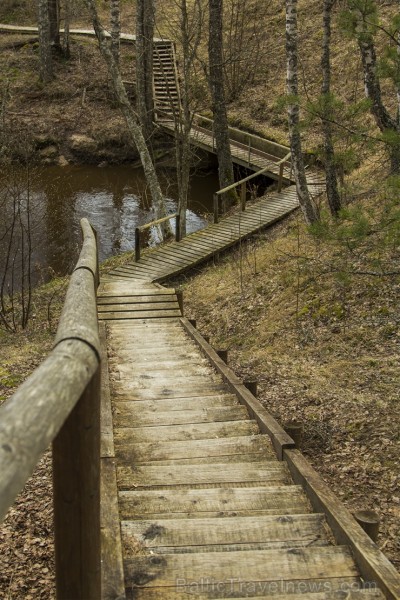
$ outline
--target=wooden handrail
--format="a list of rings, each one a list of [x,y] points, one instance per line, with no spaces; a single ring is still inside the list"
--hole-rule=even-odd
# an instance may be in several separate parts
[[[62,600],[69,598],[96,600],[100,597],[100,428],[99,378],[100,348],[97,323],[96,292],[98,278],[96,237],[88,221],[84,218],[81,222],[84,239],[81,254],[71,277],[53,349],[48,357],[0,408],[0,520],[2,520],[35,468],[42,455],[53,441],[54,503],[57,599]]]
[[[241,208],[243,212],[245,210],[246,194],[246,183],[254,178],[259,176],[270,170],[270,167],[268,166],[246,177],[241,180],[221,189],[214,193],[214,223],[218,223],[219,215],[219,197],[224,194],[240,186],[241,186]],[[283,179],[283,171],[285,163],[291,158],[291,151],[286,156],[277,162],[276,165],[280,167],[279,171],[278,188],[278,193],[280,193],[282,189]]]
[[[175,235],[176,241],[181,241],[181,235],[180,220],[179,213],[173,213],[166,216],[137,227],[135,229],[135,260],[136,262],[140,260],[141,252],[141,240],[140,236],[141,232],[154,226],[159,225],[173,218],[176,220]]]

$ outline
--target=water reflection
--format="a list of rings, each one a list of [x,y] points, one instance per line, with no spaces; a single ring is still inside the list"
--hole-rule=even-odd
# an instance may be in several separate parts
[[[99,233],[99,252],[101,261],[115,254],[134,249],[134,228],[152,219],[148,189],[141,169],[133,169],[128,166],[116,166],[101,168],[89,166],[71,167],[53,167],[32,171],[29,184],[35,213],[33,220],[35,227],[33,235],[34,262],[37,266],[35,280],[47,278],[45,274],[51,271],[57,274],[64,274],[70,271],[77,258],[80,244],[80,234],[79,221],[82,217],[87,217]],[[218,181],[215,173],[205,177],[193,176],[191,195],[187,217],[187,232],[192,232],[204,226],[205,222],[204,214],[212,211],[212,194],[218,187]],[[161,185],[170,197],[167,201],[168,211],[172,213],[176,211],[176,191],[171,177],[172,171],[161,173]],[[5,239],[0,241],[0,270],[4,267]],[[0,191],[5,190],[10,173],[2,173],[0,177]],[[1,212],[0,221],[7,228],[5,212]],[[156,243],[153,233],[150,237],[150,243]],[[25,177],[19,177],[19,181],[25,181]]]

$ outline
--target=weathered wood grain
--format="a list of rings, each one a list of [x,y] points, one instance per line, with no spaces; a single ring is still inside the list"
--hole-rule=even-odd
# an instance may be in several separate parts
[[[280,542],[301,546],[310,546],[314,543],[323,542],[327,543],[324,514],[306,515],[270,516],[261,515],[242,517],[236,517],[185,519],[169,519],[133,521],[121,521],[121,527],[122,537],[128,542],[125,547],[129,548],[129,539],[134,538],[147,549],[170,548],[169,552],[180,551],[180,547],[185,547],[185,552],[191,552],[202,551],[201,546],[216,546],[215,551],[221,551],[221,546],[232,545],[263,544],[276,548]],[[125,557],[129,557],[129,550],[125,552]],[[249,549],[246,545],[245,550]]]
[[[116,446],[121,442],[125,442],[130,440],[136,443],[149,443],[154,440],[163,441],[179,441],[195,439],[202,439],[245,436],[257,434],[259,431],[257,423],[247,420],[245,421],[234,421],[218,423],[205,423],[156,427],[126,428],[116,428],[114,431],[114,442]]]
[[[239,461],[244,455],[259,456],[263,459],[275,457],[269,438],[263,435],[247,436],[228,438],[183,441],[167,442],[156,441],[148,443],[137,443],[127,442],[118,446],[118,461],[121,466],[156,462],[166,460],[179,460],[192,461],[203,458],[205,462],[212,459],[221,463],[226,456],[231,461],[236,457]]]
[[[182,425],[184,424],[207,423],[225,421],[239,421],[246,420],[248,414],[245,407],[238,406],[238,407],[207,408],[200,410],[192,410],[161,412],[156,413],[152,412],[139,411],[134,409],[127,413],[122,414],[116,406],[114,414],[114,422],[116,427],[133,427]],[[123,403],[124,407],[128,403]],[[134,407],[137,403],[132,403]]]
[[[128,414],[131,410],[130,404],[133,402],[138,405],[139,410],[152,411],[177,411],[198,409],[228,406],[240,406],[237,399],[234,395],[226,394],[225,395],[205,396],[169,399],[161,398],[154,398],[150,400],[134,400],[130,401],[126,399],[122,402],[119,397],[114,404],[116,410],[120,410],[123,414],[125,410]],[[125,409],[123,408],[126,401],[129,406]]]
[[[385,600],[382,592],[376,588],[360,589],[362,585],[359,578],[347,577],[336,579],[314,579],[308,584],[301,581],[288,583],[277,581],[266,584],[254,582],[249,583],[234,581],[227,587],[225,597],[233,597],[237,600],[270,600],[272,596],[274,600]],[[221,588],[217,597],[216,584],[201,582],[194,582],[177,590],[168,589],[168,600],[188,600],[192,598],[199,600],[214,600],[224,592]],[[127,590],[127,600],[165,600],[165,588],[132,588]],[[243,593],[259,594],[256,596],[242,596]]]
[[[100,457],[114,457],[113,424],[111,405],[108,364],[106,345],[106,329],[103,322],[99,327],[100,348],[101,358],[101,413],[100,418],[101,440]]]
[[[228,462],[220,464],[197,464],[195,469],[191,464],[185,465],[157,466],[150,465],[142,466],[117,466],[117,477],[119,489],[135,489],[157,487],[168,488],[174,486],[217,485],[225,484],[233,485],[237,483],[246,484],[251,483],[255,485],[263,483],[267,485],[277,485],[289,482],[288,473],[285,464],[275,461],[265,461],[261,463],[238,463],[232,464]]]
[[[346,547],[314,547],[308,548],[284,549],[220,553],[168,554],[145,557],[140,556],[124,560],[126,587],[159,587],[174,588],[186,585],[190,582],[199,582],[206,577],[209,581],[224,582],[228,585],[229,580],[233,579],[245,582],[267,582],[276,581],[291,582],[301,581],[310,583],[314,579],[328,579],[354,577],[358,575],[351,554]]]
[[[229,487],[198,489],[175,489],[128,491],[119,491],[120,514],[122,520],[140,520],[144,518],[160,519],[167,518],[196,518],[230,516],[306,514],[310,510],[310,506],[300,486],[288,485],[287,486],[237,487],[233,486]]]
[[[103,458],[101,461],[101,555],[102,559],[101,596],[101,600],[116,600],[117,597],[123,600],[125,593],[123,561],[120,522],[118,504],[118,496],[115,467],[115,459],[111,458]]]
[[[171,309],[169,310],[152,310],[154,311],[139,310],[135,311],[127,310],[110,311],[100,312],[98,316],[99,320],[111,320],[116,319],[120,320],[127,319],[137,319],[160,318],[160,317],[167,318],[178,318],[182,315],[179,309]]]

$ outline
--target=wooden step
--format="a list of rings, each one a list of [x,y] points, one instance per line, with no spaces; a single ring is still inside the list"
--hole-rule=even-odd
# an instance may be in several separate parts
[[[150,400],[139,400],[133,401],[125,400],[129,405],[133,402],[137,405],[138,409],[149,412],[166,411],[183,411],[197,409],[197,410],[211,408],[233,406],[239,406],[239,402],[236,396],[232,394],[200,397],[192,397],[172,399],[154,398]],[[117,401],[114,404],[115,408],[123,413],[125,412],[123,406],[125,402]],[[126,412],[131,412],[131,406],[129,406]]]
[[[244,420],[246,421],[234,421],[214,423],[203,423],[191,425],[177,425],[158,427],[128,428],[116,428],[114,431],[116,445],[120,442],[131,441],[137,443],[150,443],[156,440],[162,442],[215,438],[238,437],[250,435],[254,435],[259,433],[258,424],[254,421]]]
[[[174,590],[188,586],[194,582],[208,581],[209,587],[214,582],[225,582],[226,591],[233,587],[232,580],[238,584],[265,583],[267,590],[273,581],[285,587],[303,590],[303,586],[299,586],[299,582],[304,583],[304,590],[311,589],[314,580],[337,581],[337,579],[356,578],[358,573],[348,547],[320,547],[250,551],[216,552],[152,555],[154,556],[139,556],[124,560],[125,582],[128,589],[143,588],[164,588],[166,599],[169,589]]]
[[[301,487],[292,485],[281,486],[243,487],[237,486],[214,488],[190,489],[180,489],[168,488],[160,490],[120,491],[119,497],[120,519],[125,520],[130,520],[174,518],[209,518],[231,516],[304,514],[310,511],[309,504]]]
[[[362,582],[357,578],[350,578],[334,580],[314,580],[308,585],[308,591],[304,591],[307,587],[298,582],[292,585],[278,582],[273,582],[268,585],[253,583],[238,585],[232,585],[232,589],[227,588],[225,595],[222,589],[218,592],[217,582],[212,586],[210,582],[208,586],[204,582],[193,582],[193,586],[187,585],[184,591],[180,591],[151,588],[141,588],[133,590],[127,590],[127,600],[152,600],[213,600],[217,598],[229,598],[237,600],[283,600],[386,600],[380,589],[368,587],[362,589]],[[251,593],[251,596],[242,596],[247,592]],[[259,592],[258,596],[252,595]]]
[[[239,462],[241,457],[246,456],[260,457],[261,460],[276,458],[271,443],[267,436],[259,434],[259,435],[214,439],[209,438],[197,440],[166,442],[156,441],[142,444],[130,442],[119,443],[117,447],[118,462],[122,466],[158,463],[168,461],[180,461],[184,464],[192,461],[217,462],[234,461]]]
[[[325,526],[325,517],[321,514],[308,514],[304,515],[228,517],[216,518],[144,520],[140,521],[121,521],[122,536],[125,550],[124,554],[125,558],[133,557],[137,552],[138,545],[143,550],[150,550],[167,553],[221,551],[282,548],[308,547],[328,544]]]
[[[247,409],[243,406],[207,408],[200,410],[166,411],[162,412],[160,410],[156,412],[139,410],[135,402],[129,403],[114,403],[114,423],[116,427],[130,427],[159,426],[169,426],[187,424],[204,423],[224,421],[240,421],[248,419]]]
[[[276,460],[266,461],[261,462],[247,463],[236,463],[196,464],[195,468],[192,464],[163,466],[153,465],[147,465],[142,467],[134,466],[117,466],[117,479],[119,489],[148,489],[176,487],[190,489],[197,487],[228,487],[237,484],[259,487],[261,485],[286,485],[289,481],[289,474],[285,464]]]

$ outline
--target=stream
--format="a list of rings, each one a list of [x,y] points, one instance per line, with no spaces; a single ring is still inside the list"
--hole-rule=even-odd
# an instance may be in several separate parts
[[[26,231],[28,224],[26,216],[29,197],[29,228],[32,234],[32,259],[34,283],[48,280],[51,275],[64,275],[71,272],[79,253],[81,240],[79,222],[82,217],[87,217],[98,233],[99,243],[99,260],[103,261],[110,256],[134,249],[135,227],[154,219],[153,213],[150,209],[150,195],[146,185],[143,171],[126,165],[100,167],[98,166],[42,167],[31,171],[28,178],[26,169],[11,167],[8,172],[0,173],[0,275],[4,274],[4,267],[10,251],[8,243],[10,228],[17,205],[21,207],[21,220],[14,236],[21,245],[21,222]],[[212,195],[218,188],[218,177],[214,171],[203,176],[195,173],[191,179],[191,190],[187,215],[188,234],[206,225],[206,213],[212,212]],[[175,213],[177,194],[173,170],[165,170],[160,173],[160,184],[166,195],[168,212]],[[152,232],[148,240],[149,245],[156,243],[156,232]],[[25,246],[28,239],[25,233]]]

